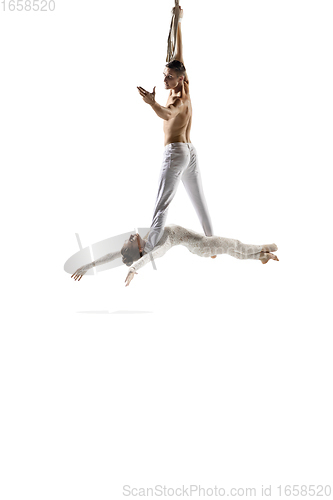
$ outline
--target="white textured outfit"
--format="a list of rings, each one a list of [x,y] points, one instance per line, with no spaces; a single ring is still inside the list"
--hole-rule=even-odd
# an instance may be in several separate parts
[[[145,248],[146,252],[151,251],[159,241],[162,236],[167,216],[168,208],[176,193],[180,180],[182,180],[184,186],[189,196],[198,216],[204,232],[206,236],[212,236],[213,231],[208,209],[203,190],[196,150],[192,143],[175,142],[165,146],[163,154],[163,160],[160,173],[159,186],[150,230]]]
[[[192,253],[202,257],[210,257],[219,254],[228,254],[239,259],[259,259],[260,253],[263,249],[263,245],[251,245],[242,243],[238,240],[216,236],[205,236],[196,232],[177,225],[172,224],[165,227],[163,234],[158,243],[152,251],[145,254],[130,267],[130,270],[137,271],[151,260],[150,253],[154,259],[162,257],[171,247],[178,245],[183,245]],[[277,246],[274,244],[265,246],[266,251],[273,251],[277,250]],[[143,251],[146,252],[146,244]]]

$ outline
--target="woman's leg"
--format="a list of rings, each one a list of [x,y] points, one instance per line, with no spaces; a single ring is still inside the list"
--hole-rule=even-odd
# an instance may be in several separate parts
[[[187,247],[189,251],[202,257],[210,257],[217,254],[228,254],[239,259],[254,259],[259,260],[263,256],[270,258],[268,253],[263,250],[263,245],[253,245],[242,243],[241,241],[234,239],[215,236],[208,237],[193,231],[183,229],[184,233],[182,239],[181,244]],[[277,250],[277,245],[265,245],[265,247],[272,247]]]
[[[260,256],[262,249],[262,245],[256,245],[246,244],[236,239],[217,237],[213,244],[217,242],[216,249],[216,253],[225,253],[239,259],[254,259],[258,260]]]

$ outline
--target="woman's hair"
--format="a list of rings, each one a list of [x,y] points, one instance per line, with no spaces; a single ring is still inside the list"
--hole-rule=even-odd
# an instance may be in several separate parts
[[[178,77],[183,76],[185,77],[186,69],[183,63],[177,60],[174,60],[164,65],[170,69],[174,69],[178,76]]]
[[[140,257],[139,253],[139,249],[132,250],[127,246],[127,242],[125,242],[121,250],[122,258],[123,263],[127,265],[127,266],[131,266],[135,260],[136,262]]]

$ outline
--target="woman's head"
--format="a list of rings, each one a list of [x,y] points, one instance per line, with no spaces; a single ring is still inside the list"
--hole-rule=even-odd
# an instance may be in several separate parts
[[[143,241],[138,233],[134,234],[131,234],[129,239],[125,241],[121,250],[122,258],[123,263],[130,266],[142,256]]]

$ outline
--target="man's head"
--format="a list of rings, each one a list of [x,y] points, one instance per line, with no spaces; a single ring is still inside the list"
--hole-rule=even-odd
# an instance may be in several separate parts
[[[182,85],[182,81],[184,80],[186,71],[185,67],[183,63],[177,60],[174,60],[168,63],[167,63],[163,72],[164,76],[165,88],[170,89],[174,89]]]

